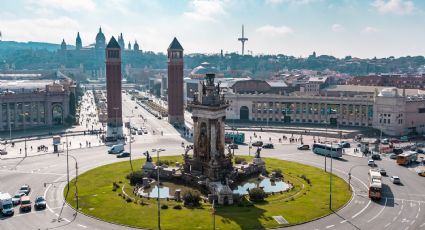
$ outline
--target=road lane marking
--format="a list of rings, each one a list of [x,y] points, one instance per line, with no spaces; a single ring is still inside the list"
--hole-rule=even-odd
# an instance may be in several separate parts
[[[371,200],[369,200],[369,201],[365,207],[357,213],[356,214],[352,216],[352,219],[356,218],[357,216],[361,214],[364,210],[366,210],[371,203]]]
[[[77,225],[83,228],[87,228],[87,226],[79,224]]]
[[[416,220],[413,220],[411,223],[412,226],[414,224]]]
[[[387,223],[384,227],[385,228],[387,228],[390,224],[391,223]]]
[[[385,201],[384,206],[380,211],[379,213],[378,211],[378,214],[374,216],[374,217],[367,221],[368,223],[372,221],[378,217],[384,210],[386,207],[387,202],[387,198],[385,198]]]
[[[340,222],[341,224],[347,222],[347,220],[344,220]]]
[[[394,222],[396,220],[398,216],[395,216],[393,219]]]
[[[328,229],[334,227],[336,225],[330,225],[326,227]]]
[[[408,226],[403,230],[408,230],[409,228],[409,226]]]
[[[420,225],[421,228],[425,226],[425,223],[424,223]]]

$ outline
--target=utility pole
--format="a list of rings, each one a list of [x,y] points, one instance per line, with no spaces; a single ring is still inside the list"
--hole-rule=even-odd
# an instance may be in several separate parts
[[[330,192],[329,197],[330,195],[329,205],[329,209],[332,210],[332,178],[333,164],[332,166],[333,159],[332,152],[330,155],[331,159],[330,174]],[[332,148],[332,141],[331,143],[331,150]]]

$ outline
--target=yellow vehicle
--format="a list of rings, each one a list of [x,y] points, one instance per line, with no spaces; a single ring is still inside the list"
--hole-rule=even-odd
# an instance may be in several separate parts
[[[418,175],[424,177],[425,177],[425,171],[420,171],[422,172],[418,172]]]

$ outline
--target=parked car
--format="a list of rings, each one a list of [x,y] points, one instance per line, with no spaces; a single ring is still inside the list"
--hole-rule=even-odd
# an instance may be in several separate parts
[[[124,151],[120,153],[115,157],[120,158],[128,157],[131,155],[129,154],[131,153]]]
[[[392,176],[391,175],[390,180],[393,184],[401,184],[401,181],[399,177],[397,176]]]
[[[305,144],[304,145],[300,145],[296,148],[299,150],[309,150],[310,148],[310,146]]]
[[[138,129],[137,132],[138,135],[142,135],[143,134],[143,130],[142,129]]]
[[[230,149],[238,149],[238,145],[236,144],[231,144],[229,145]]]
[[[381,168],[378,170],[382,176],[386,176],[387,174],[385,169]]]
[[[376,165],[373,159],[369,159],[368,162],[368,166],[375,167]]]
[[[420,154],[424,154],[425,153],[424,149],[419,148],[415,151]]]
[[[21,196],[20,205],[20,210],[21,212],[26,211],[31,211],[31,202],[29,196],[23,196],[22,198]]]
[[[40,196],[35,199],[34,208],[39,210],[40,209],[45,209],[46,207],[46,201],[44,197],[42,196]]]
[[[29,185],[27,184],[25,184],[21,186],[20,191],[24,192],[26,196],[27,195],[30,193],[31,189]]]
[[[131,134],[133,135],[137,135],[137,132],[135,130],[131,130]]]
[[[350,143],[343,141],[338,144],[343,148],[350,148]]]
[[[253,143],[252,142],[252,146],[259,147],[263,146],[263,142],[261,141],[257,141]]]
[[[262,148],[267,149],[273,149],[274,147],[272,143],[266,143],[268,144],[264,144],[262,147]]]
[[[381,143],[387,145],[385,144],[389,144],[389,142],[388,138],[383,138],[385,139],[382,139]]]
[[[381,157],[379,153],[373,153],[371,157],[373,160],[381,160]]]
[[[399,148],[394,148],[393,151],[393,153],[398,155],[403,153],[403,149]]]
[[[13,205],[17,205],[21,203],[20,202],[21,197],[25,196],[26,194],[22,192],[21,191],[20,189],[12,198],[12,201]]]
[[[396,159],[397,158],[397,154],[393,153],[389,155],[390,159]]]
[[[6,155],[9,153],[7,151],[2,149],[1,151],[0,149],[0,155]]]

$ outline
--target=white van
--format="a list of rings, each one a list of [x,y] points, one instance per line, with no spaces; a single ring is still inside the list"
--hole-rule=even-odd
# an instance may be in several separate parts
[[[124,145],[122,144],[116,144],[118,145],[113,145],[108,151],[109,154],[117,154],[123,151],[124,151]]]
[[[13,205],[12,198],[9,193],[0,193],[0,207],[2,214],[6,216],[7,215],[13,215],[14,213],[14,209]]]

